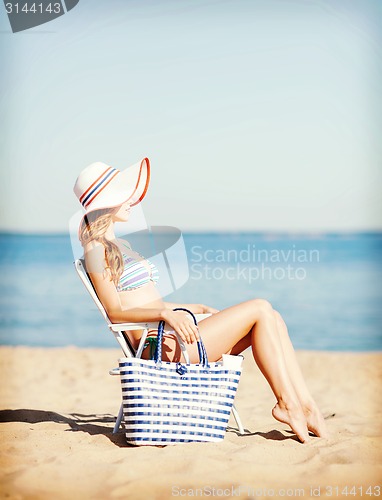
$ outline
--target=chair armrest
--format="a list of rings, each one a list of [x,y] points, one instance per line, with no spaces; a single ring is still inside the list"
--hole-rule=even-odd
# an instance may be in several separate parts
[[[198,322],[202,321],[202,320],[207,318],[213,314],[209,313],[201,313],[199,314],[195,314],[196,319]]]
[[[118,367],[115,368],[111,369],[110,368],[109,373],[111,375],[115,375],[113,376],[118,375],[119,377],[120,373],[120,368]]]
[[[133,330],[146,329],[157,329],[158,327],[158,322],[151,322],[149,323],[112,323],[108,324],[108,326],[112,331],[117,332]]]
[[[146,323],[109,323],[108,325],[111,330],[115,332],[143,329],[158,329],[158,322],[148,322]],[[211,312],[206,314],[195,314],[197,321],[200,321],[210,316],[211,316]]]

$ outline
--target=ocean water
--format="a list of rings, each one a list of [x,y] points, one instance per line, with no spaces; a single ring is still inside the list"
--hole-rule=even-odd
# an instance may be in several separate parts
[[[187,234],[183,235],[188,260],[189,278],[184,285],[165,299],[172,302],[187,303],[191,302],[204,303],[220,309],[255,297],[268,299],[283,316],[288,326],[290,335],[296,348],[303,349],[341,351],[376,351],[382,349],[382,233],[300,235],[249,233]],[[115,341],[75,272],[69,235],[28,235],[0,234],[1,257],[0,261],[1,283],[0,309],[1,313],[0,343],[4,345],[106,347],[117,347]]]

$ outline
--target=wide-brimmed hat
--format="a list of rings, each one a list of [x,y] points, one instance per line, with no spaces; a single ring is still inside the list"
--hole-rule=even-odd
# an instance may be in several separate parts
[[[148,188],[150,177],[150,163],[148,157],[122,171],[103,162],[96,162],[91,164],[80,173],[74,185],[74,192],[83,207],[85,215],[97,209],[117,207],[127,201],[131,200],[133,206],[139,203],[144,197]]]

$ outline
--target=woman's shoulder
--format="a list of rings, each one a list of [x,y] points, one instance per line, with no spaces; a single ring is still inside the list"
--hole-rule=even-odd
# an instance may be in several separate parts
[[[131,251],[132,249],[130,243],[125,239],[119,238],[116,240],[117,244],[121,250],[126,250],[126,249]]]
[[[88,272],[102,272],[105,267],[105,248],[103,244],[99,242],[93,240],[92,242],[87,243],[84,247],[84,254],[86,266]]]
[[[94,252],[94,254],[99,254],[100,252],[104,252],[105,248],[104,245],[100,242],[93,240],[92,241],[85,244],[83,248],[84,248],[84,250],[85,256]]]

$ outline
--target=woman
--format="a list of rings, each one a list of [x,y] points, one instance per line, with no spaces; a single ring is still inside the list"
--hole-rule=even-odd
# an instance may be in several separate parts
[[[277,400],[272,412],[275,419],[289,425],[302,443],[309,442],[309,431],[319,437],[327,437],[325,422],[304,381],[283,319],[266,300],[255,298],[220,311],[201,304],[175,304],[164,302],[156,287],[158,272],[154,265],[133,251],[127,242],[116,238],[114,232],[114,223],[128,221],[131,208],[142,200],[147,191],[150,175],[150,161],[146,158],[122,172],[101,162],[90,164],[77,178],[74,191],[85,210],[79,229],[79,237],[84,249],[85,262],[90,278],[110,320],[114,322],[153,322],[164,320],[170,333],[164,337],[164,360],[179,361],[180,353],[174,331],[187,343],[191,362],[199,360],[196,342],[201,333],[210,361],[218,361],[224,352],[236,355],[251,346],[255,361],[266,378]],[[172,311],[177,307],[184,307],[196,314],[210,313],[209,317],[201,320],[197,328],[190,319],[190,315],[183,311]],[[140,331],[134,331],[131,339],[135,347],[139,344]],[[148,345],[143,352],[143,357],[148,358],[150,349]]]

